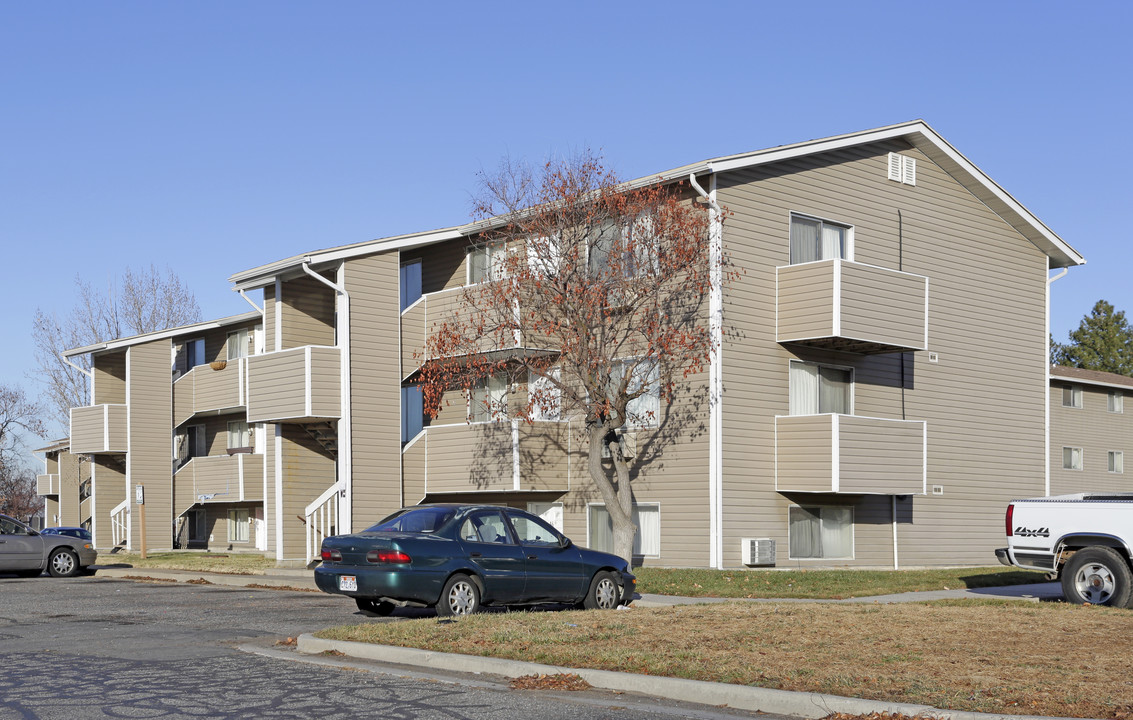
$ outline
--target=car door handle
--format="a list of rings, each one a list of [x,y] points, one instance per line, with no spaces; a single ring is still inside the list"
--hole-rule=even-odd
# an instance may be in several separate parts
[[[482,554],[479,552],[472,552],[471,554],[470,552],[470,557],[477,558],[482,557]]]
[[[538,559],[538,556],[536,555],[529,555],[528,554],[527,559],[535,560]]]

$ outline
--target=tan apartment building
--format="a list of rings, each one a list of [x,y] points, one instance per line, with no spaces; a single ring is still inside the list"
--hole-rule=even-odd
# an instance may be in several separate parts
[[[1133,378],[1111,373],[1068,367],[1055,366],[1051,368],[1050,389],[1051,420],[1050,475],[1050,496],[1088,491],[1105,492],[1133,492],[1133,484],[1124,473],[1124,449],[1133,450],[1133,405],[1127,411],[1124,406],[1124,397],[1133,397]]]
[[[1082,257],[923,122],[916,122],[706,161],[659,174],[642,182],[689,181],[713,208],[711,244],[724,249],[743,273],[734,283],[712,290],[709,316],[722,348],[659,417],[680,417],[680,431],[658,450],[657,427],[631,428],[638,563],[729,568],[764,565],[890,567],[991,563],[1009,499],[1045,494],[1048,482],[1048,270],[1082,264]],[[445,501],[501,503],[533,509],[584,545],[609,547],[608,517],[586,471],[584,435],[572,419],[551,416],[532,423],[486,416],[458,393],[429,421],[412,382],[425,356],[427,333],[460,302],[462,287],[487,280],[491,250],[474,243],[482,223],[313,251],[235,274],[229,279],[240,294],[262,291],[260,312],[214,324],[205,358],[219,357],[229,326],[244,324],[255,337],[253,352],[237,362],[234,397],[178,406],[178,354],[200,329],[180,329],[68,353],[91,352],[96,366],[92,405],[72,415],[72,452],[94,452],[94,488],[105,475],[114,517],[130,519],[133,485],[169,482],[162,512],[146,516],[151,537],[178,538],[186,513],[243,507],[195,486],[191,494],[164,463],[192,424],[214,439],[231,417],[247,423],[262,480],[255,496],[245,483],[241,502],[262,515],[261,545],[279,561],[311,560],[324,533],[363,529],[401,505]],[[529,392],[523,384],[487,382],[475,393],[504,404]],[[208,449],[208,460],[219,457],[231,490],[232,460]],[[195,364],[196,383],[215,379]],[[495,353],[524,352],[521,347],[484,348]],[[138,542],[134,529],[114,541]]]
[[[37,475],[37,493],[44,498],[44,527],[82,527],[90,530],[92,526],[91,495],[91,469],[87,456],[70,453],[69,439],[59,439],[34,452],[43,455],[44,472]]]

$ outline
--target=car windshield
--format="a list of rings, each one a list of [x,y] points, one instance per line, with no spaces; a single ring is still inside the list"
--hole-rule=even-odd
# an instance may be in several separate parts
[[[421,507],[407,510],[389,517],[366,529],[370,532],[389,531],[428,533],[434,533],[451,519],[455,513],[455,508],[439,507]]]

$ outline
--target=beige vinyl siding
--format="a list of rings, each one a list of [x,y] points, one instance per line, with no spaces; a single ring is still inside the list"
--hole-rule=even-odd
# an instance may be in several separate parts
[[[876,493],[894,495],[924,494],[925,424],[919,421],[905,421],[848,416],[839,418],[838,427],[839,461],[839,493]]]
[[[401,377],[407,377],[420,366],[424,358],[426,335],[426,307],[428,298],[424,297],[418,302],[400,315],[401,370]]]
[[[147,549],[168,549],[172,547],[173,514],[171,449],[172,445],[172,392],[170,371],[171,345],[169,340],[161,340],[132,346],[128,351],[129,416],[128,423],[129,440],[128,479],[132,506],[134,489],[139,484],[145,487]],[[136,514],[132,525],[133,547],[140,548],[140,514]],[[136,506],[131,508],[131,513],[137,513]]]
[[[264,456],[244,453],[231,456],[221,455],[193,458],[176,473],[176,482],[179,506],[186,499],[191,500],[190,505],[196,502],[207,504],[253,501],[262,501]],[[177,514],[183,513],[188,505],[180,507]],[[201,495],[212,496],[201,499]]]
[[[834,307],[835,299],[833,262],[816,262],[777,268],[777,337],[781,340],[812,338],[825,338],[834,336]]]
[[[45,527],[59,527],[64,526],[64,523],[56,519],[60,514],[59,505],[59,501],[53,497],[44,497],[44,507]],[[40,495],[45,495],[41,491]]]
[[[842,262],[841,267],[841,335],[848,338],[872,341],[912,349],[925,349],[926,308],[929,287],[925,277],[854,263]]]
[[[101,549],[113,548],[113,541],[111,511],[126,498],[126,480],[125,467],[120,458],[105,456],[95,456],[92,460],[93,505],[92,509],[95,547]]]
[[[335,344],[334,329],[336,303],[335,292],[329,287],[309,276],[302,276],[282,283],[282,348],[286,349],[309,345],[321,345],[330,346]],[[333,282],[335,278],[323,275]]]
[[[831,417],[827,415],[777,418],[775,439],[776,485],[782,491],[815,492],[831,492],[835,472],[831,442]]]
[[[337,418],[341,412],[340,389],[340,373],[341,351],[336,347],[302,347],[260,355],[248,358],[247,397],[249,422],[256,422],[305,418]],[[308,392],[311,396],[310,413],[307,407]]]
[[[427,472],[426,492],[430,494],[437,493],[488,491],[507,491],[513,488],[512,426],[510,422],[431,427],[426,432]]]
[[[351,298],[350,332],[351,354],[350,358],[352,427],[353,521],[355,531],[371,525],[402,506],[400,439],[401,435],[400,398],[401,376],[398,360],[400,323],[399,314],[399,259],[397,253],[386,253],[352,260],[345,267],[345,283]]]
[[[1108,411],[1108,393],[1115,389],[1075,383],[1052,378],[1050,392],[1050,494],[1057,495],[1089,491],[1102,492],[1133,492],[1133,386],[1121,391],[1124,397],[1122,414]],[[1079,471],[1063,469],[1063,447],[1077,447],[1083,449],[1083,469]],[[1082,409],[1062,406],[1062,389],[1069,386],[1082,388]],[[1122,451],[1124,467],[1122,474],[1108,472],[1108,455],[1109,451]]]
[[[97,405],[71,409],[71,441],[72,451],[76,453],[124,453],[128,448],[127,425],[127,405]]]
[[[93,404],[124,404],[126,400],[126,355],[125,351],[93,356]]]
[[[58,481],[60,506],[59,511],[60,519],[59,526],[78,526],[81,522],[79,503],[79,488],[82,482],[90,477],[90,463],[78,455],[66,451],[58,455],[59,477]]]
[[[263,288],[264,312],[263,326],[265,335],[264,338],[264,347],[266,352],[270,352],[276,350],[276,317],[277,309],[275,285],[270,283]]]
[[[277,490],[277,479],[280,473],[277,467],[277,449],[282,449],[282,440],[275,434],[280,430],[280,426],[272,424],[265,424],[266,445],[264,449],[265,475],[263,502],[265,522],[266,552],[269,557],[280,559],[277,553],[277,519],[282,517]],[[282,452],[278,453],[282,461]]]
[[[180,425],[197,413],[225,410],[241,406],[240,389],[240,363],[234,360],[226,365],[223,369],[215,370],[208,365],[198,366],[178,379],[174,384],[174,425]]]
[[[306,507],[335,482],[335,461],[327,452],[302,426],[285,423],[282,427],[283,491],[282,515],[284,530],[284,559],[294,559],[305,560],[305,524],[300,518],[304,518]]]
[[[467,240],[461,239],[421,248],[401,251],[400,263],[405,263],[418,259],[422,260],[422,293],[431,293],[463,286],[466,282],[466,251],[470,245]]]
[[[944,495],[914,497],[909,515],[916,523],[898,521],[901,565],[988,563],[1001,539],[1002,511],[1008,499],[1043,494],[1044,401],[1046,356],[1045,301],[1046,257],[923,155],[902,142],[887,142],[731,173],[718,179],[719,199],[733,214],[724,226],[724,241],[733,259],[746,273],[725,291],[725,326],[737,334],[723,349],[724,564],[738,567],[741,537],[771,537],[786,544],[786,516],[792,499],[773,490],[774,416],[788,414],[788,365],[791,358],[814,360],[834,358],[856,370],[855,414],[927,421],[929,485],[943,485]],[[905,384],[900,381],[901,355],[861,356],[783,347],[775,343],[774,267],[789,264],[789,223],[792,210],[855,226],[855,261],[929,277],[929,350],[939,354],[939,363],[928,363],[927,352],[907,353]],[[892,565],[892,525],[863,523],[861,512],[855,512],[855,565]],[[886,154],[891,150],[914,156],[919,160],[917,187],[887,181]],[[868,501],[871,517],[885,517],[884,498]]]

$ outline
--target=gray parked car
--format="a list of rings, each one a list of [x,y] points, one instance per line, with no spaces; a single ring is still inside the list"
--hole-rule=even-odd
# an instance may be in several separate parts
[[[0,514],[0,572],[10,572],[23,576],[34,577],[39,575],[46,569],[54,577],[69,577],[77,574],[95,562],[97,553],[90,541],[65,535],[47,535],[39,533],[13,518]]]

